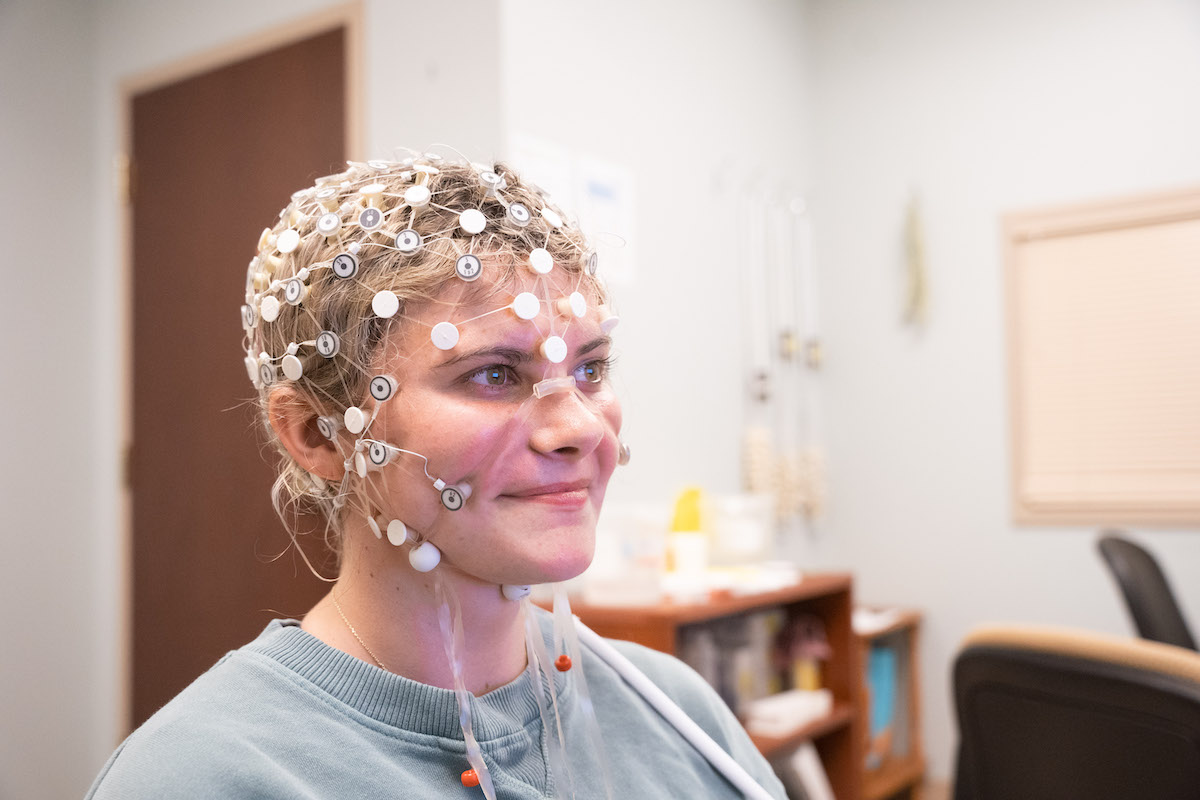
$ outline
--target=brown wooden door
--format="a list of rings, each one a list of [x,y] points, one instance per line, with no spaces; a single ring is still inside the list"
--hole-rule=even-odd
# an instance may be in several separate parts
[[[139,724],[226,652],[253,638],[272,617],[302,615],[325,589],[293,551],[273,560],[290,542],[270,503],[271,455],[254,431],[253,391],[244,368],[239,307],[243,303],[245,271],[263,227],[273,222],[292,192],[321,175],[341,170],[346,155],[345,30],[341,28],[136,95],[132,100],[133,436],[130,470],[133,501],[133,651],[132,722]],[[315,540],[305,550],[329,572],[333,566]]]

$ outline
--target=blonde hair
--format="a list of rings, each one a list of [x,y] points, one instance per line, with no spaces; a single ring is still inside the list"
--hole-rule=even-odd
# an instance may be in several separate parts
[[[469,253],[479,257],[485,271],[499,271],[486,284],[490,293],[501,294],[539,247],[550,252],[555,268],[579,277],[582,287],[604,302],[607,294],[595,276],[595,255],[575,225],[537,187],[525,183],[504,163],[488,167],[424,155],[398,162],[351,163],[345,172],[319,179],[314,187],[296,192],[274,226],[263,231],[257,256],[249,263],[243,319],[246,329],[247,368],[257,388],[261,425],[278,458],[278,474],[272,490],[272,503],[294,538],[299,517],[317,514],[324,518],[326,543],[334,553],[340,553],[351,470],[339,487],[311,475],[293,459],[269,425],[268,400],[278,386],[294,386],[319,414],[341,417],[347,408],[363,404],[382,344],[404,315],[461,280],[456,273],[456,260]],[[360,227],[358,219],[368,202],[360,190],[370,185],[385,220],[371,232]],[[382,290],[392,291],[400,301],[399,313],[387,320],[372,310],[373,297]],[[358,271],[351,279],[337,277],[330,265],[341,253],[356,253]],[[341,341],[338,353],[328,359],[313,346],[322,331],[333,331]],[[460,223],[460,212],[477,208],[487,221],[482,233],[470,234]],[[395,245],[396,235],[409,228],[424,239],[418,251],[406,254]],[[276,366],[287,354],[299,359],[303,374],[296,381],[279,374]],[[404,192],[420,184],[431,192],[428,204],[413,206],[404,201]],[[298,278],[307,289],[299,303],[284,300],[287,283]],[[337,213],[341,228],[330,236],[316,229],[319,218]],[[517,203],[529,212],[527,224],[519,208],[509,211]]]

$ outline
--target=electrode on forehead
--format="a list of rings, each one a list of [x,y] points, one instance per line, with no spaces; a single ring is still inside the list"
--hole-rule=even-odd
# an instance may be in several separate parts
[[[537,296],[530,292],[521,292],[514,300],[511,305],[514,312],[519,318],[526,320],[532,320],[540,313],[540,301]]]
[[[601,304],[597,309],[600,315],[601,321],[600,326],[603,333],[608,334],[619,324],[620,318],[612,313],[607,305]]]
[[[552,363],[557,364],[564,361],[568,353],[568,347],[564,339],[558,336],[551,336],[544,340],[540,346],[540,350],[543,356]]]
[[[377,539],[381,539],[383,534],[378,523],[374,518],[367,516],[368,527]]]
[[[572,293],[569,297],[560,298],[556,303],[556,308],[561,315],[565,316],[573,316],[577,318],[582,318],[587,313],[587,306],[586,299],[582,293],[577,291]]]
[[[454,324],[447,321],[443,321],[434,325],[431,331],[431,340],[435,347],[441,350],[449,350],[456,346],[459,340],[459,333],[458,329]]]
[[[531,269],[535,272],[543,275],[547,274],[553,269],[554,263],[552,255],[544,248],[539,247],[532,250],[529,255],[528,262]]]
[[[575,377],[569,376],[562,376],[560,377],[545,379],[534,384],[533,391],[534,395],[539,399],[557,393],[572,390],[576,385]]]

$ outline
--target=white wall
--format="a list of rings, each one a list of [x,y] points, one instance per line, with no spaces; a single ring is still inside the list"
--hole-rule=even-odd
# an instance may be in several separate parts
[[[516,144],[527,136],[561,145],[573,156],[592,157],[627,168],[634,175],[634,283],[614,286],[615,302],[623,321],[615,334],[619,356],[615,378],[625,413],[623,437],[635,451],[631,465],[618,471],[610,488],[609,503],[671,501],[680,488],[691,483],[727,493],[741,488],[740,446],[745,378],[738,293],[745,251],[736,206],[748,188],[803,190],[810,147],[804,5],[790,0],[751,0],[734,4],[719,0],[638,2],[563,3],[552,0],[509,0],[504,6],[503,75],[508,136]]]
[[[94,15],[88,3],[49,0],[38,3],[0,3],[0,93],[4,123],[0,127],[0,172],[7,188],[0,196],[0,219],[6,220],[10,248],[4,262],[5,376],[0,398],[0,418],[7,420],[0,488],[6,519],[0,539],[5,560],[0,586],[0,710],[0,798],[48,798],[80,793],[86,773],[94,771],[95,707],[98,688],[87,679],[86,670],[95,665],[92,608],[96,587],[91,568],[95,544],[91,522],[94,493],[92,423],[88,400],[97,356],[86,335],[95,329],[94,296],[96,281],[89,255],[95,230],[88,210],[97,171],[90,149],[90,71]]]
[[[1095,528],[1035,529],[1014,527],[1009,514],[1009,444],[999,216],[1008,211],[1200,183],[1200,6],[1189,0],[1013,0],[1006,2],[819,0],[811,4],[814,92],[815,209],[828,361],[824,377],[831,478],[830,510],[814,557],[854,569],[860,599],[923,607],[927,615],[923,661],[926,737],[934,774],[949,775],[954,742],[947,672],[957,643],[971,625],[989,619],[1058,623],[1115,632],[1132,630],[1094,548]],[[900,325],[904,209],[914,190],[922,201],[932,297],[931,319],[923,335]],[[1194,532],[1156,532],[1142,537],[1164,560],[1189,617],[1200,621],[1200,539]]]

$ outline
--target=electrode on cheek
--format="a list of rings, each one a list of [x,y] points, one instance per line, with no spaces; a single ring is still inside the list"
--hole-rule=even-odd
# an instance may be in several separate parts
[[[377,375],[371,381],[369,385],[369,390],[371,395],[376,401],[383,402],[391,398],[398,388],[398,383],[396,379],[390,375]]]
[[[386,528],[386,535],[389,542],[393,545],[398,547],[404,544],[408,538],[408,530],[406,524],[402,521],[398,519],[393,519],[388,524]]]
[[[392,459],[392,449],[382,442],[374,441],[368,446],[368,456],[372,464],[379,468],[386,466]]]

